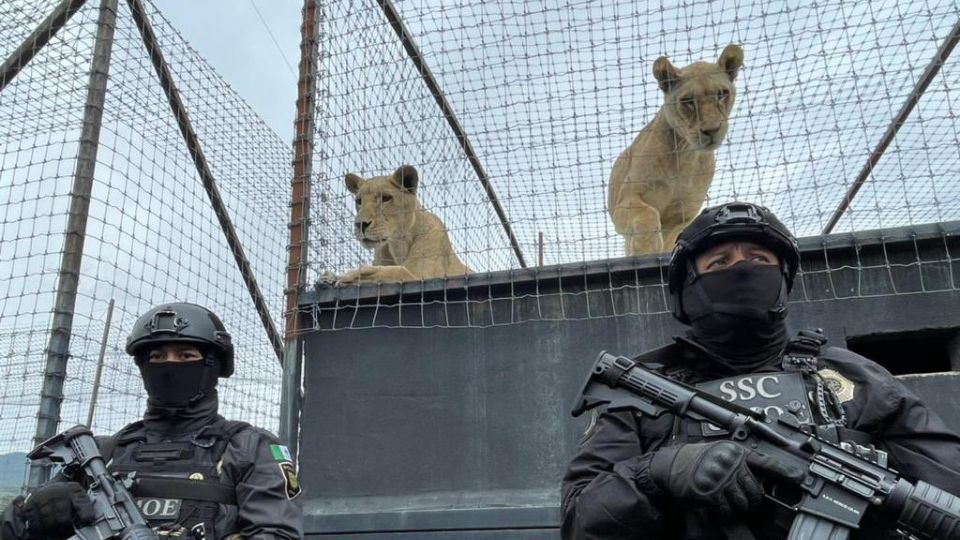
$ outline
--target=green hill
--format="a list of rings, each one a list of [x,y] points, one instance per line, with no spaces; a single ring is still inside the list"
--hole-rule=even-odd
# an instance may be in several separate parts
[[[25,453],[19,452],[0,454],[0,494],[7,492],[18,492],[24,481],[28,464]]]

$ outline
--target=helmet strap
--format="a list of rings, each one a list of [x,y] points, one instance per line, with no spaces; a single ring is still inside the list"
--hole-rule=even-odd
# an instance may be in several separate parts
[[[201,381],[198,389],[198,393],[189,400],[189,404],[193,405],[204,399],[217,384],[219,373],[219,366],[217,356],[211,351],[204,351],[204,369],[202,370]]]

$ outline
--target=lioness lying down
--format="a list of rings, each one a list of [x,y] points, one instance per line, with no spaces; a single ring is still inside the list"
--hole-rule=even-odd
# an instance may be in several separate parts
[[[671,247],[682,229],[694,219],[703,203],[714,175],[715,166],[714,151],[724,139],[728,126],[728,116],[734,104],[735,90],[733,82],[743,62],[743,52],[737,45],[727,45],[716,63],[697,62],[681,69],[675,68],[666,57],[660,57],[654,63],[653,72],[664,95],[664,103],[654,119],[642,129],[631,145],[617,158],[609,179],[608,194],[608,210],[617,232],[625,238],[625,249],[627,256],[661,252]]]
[[[347,188],[354,196],[357,210],[354,231],[357,238],[364,246],[374,251],[373,265],[361,267],[343,274],[338,280],[338,285],[362,282],[392,282],[462,275],[470,272],[454,251],[445,226],[437,216],[422,207],[416,196],[418,173],[414,167],[403,165],[391,175],[364,179],[354,174],[346,174],[345,181]]]

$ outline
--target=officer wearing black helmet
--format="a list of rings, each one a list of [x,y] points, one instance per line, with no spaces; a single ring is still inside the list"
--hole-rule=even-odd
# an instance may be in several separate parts
[[[729,203],[704,210],[679,236],[669,267],[669,288],[674,316],[691,329],[668,346],[640,355],[639,360],[660,365],[666,375],[700,387],[724,399],[779,414],[791,414],[831,441],[844,443],[864,457],[898,470],[908,481],[922,480],[953,493],[960,493],[960,438],[914,395],[877,364],[845,349],[829,347],[817,332],[803,332],[792,340],[786,330],[787,297],[799,267],[799,252],[793,235],[769,210],[751,203]],[[742,447],[728,440],[729,435],[716,427],[668,415],[652,419],[625,412],[596,413],[562,482],[562,537],[566,539],[785,539],[794,514],[763,498],[763,474],[777,473],[775,464],[755,464]],[[853,538],[900,538],[885,525],[871,522]]]
[[[217,315],[199,305],[174,303],[155,307],[138,318],[128,338],[125,351],[136,359],[149,398],[143,420],[126,426],[113,436],[97,438],[111,473],[135,473],[139,479],[131,490],[144,516],[161,537],[192,539],[292,540],[302,538],[302,509],[298,498],[300,488],[289,452],[268,432],[245,423],[226,420],[218,414],[217,379],[229,377],[234,371],[234,344]],[[54,540],[72,537],[75,524],[92,521],[94,511],[82,485],[65,473],[34,491],[28,498],[15,500],[5,513],[0,528],[1,540]]]

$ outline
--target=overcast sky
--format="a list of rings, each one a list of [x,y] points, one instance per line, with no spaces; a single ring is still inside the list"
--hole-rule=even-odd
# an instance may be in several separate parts
[[[155,4],[181,33],[197,50],[237,91],[285,141],[291,141],[295,108],[302,0],[163,0]]]

